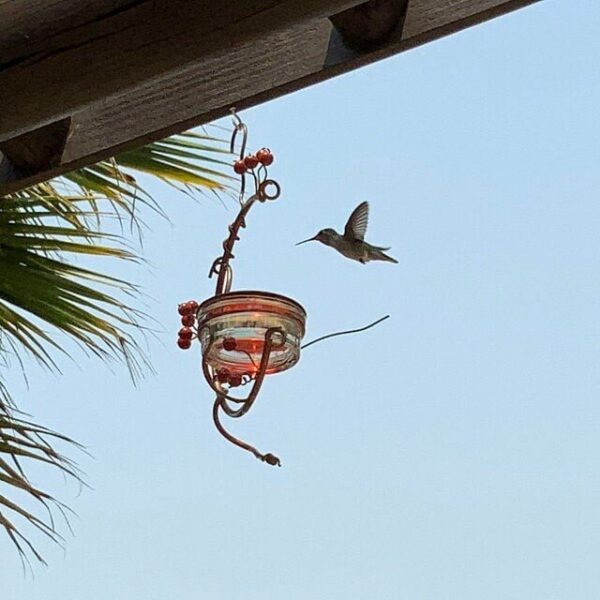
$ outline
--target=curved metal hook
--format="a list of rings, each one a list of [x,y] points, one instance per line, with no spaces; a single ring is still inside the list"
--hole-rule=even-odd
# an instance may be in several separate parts
[[[227,440],[244,449],[251,452],[258,458],[272,465],[280,465],[279,459],[270,453],[262,454],[257,449],[229,433],[220,422],[217,409],[221,408],[229,417],[236,418],[244,416],[251,408],[260,390],[266,374],[273,345],[273,338],[275,334],[285,335],[284,331],[278,327],[266,329],[265,340],[259,368],[250,392],[245,400],[231,397],[226,393],[215,379],[207,362],[208,355],[214,341],[212,339],[203,355],[202,364],[203,372],[207,381],[217,396],[213,408],[213,419],[218,430]],[[240,408],[234,409],[227,404],[228,400],[241,404]]]
[[[258,189],[257,195],[259,200],[263,202],[267,200],[273,200],[277,199],[280,195],[281,191],[281,187],[275,180],[271,179],[265,179],[259,184]],[[271,194],[267,193],[267,189],[270,185],[275,187],[275,191]]]

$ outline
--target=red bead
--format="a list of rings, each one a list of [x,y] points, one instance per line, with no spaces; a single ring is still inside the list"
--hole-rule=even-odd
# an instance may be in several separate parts
[[[180,336],[177,341],[177,345],[182,349],[189,349],[191,345],[191,339],[181,338]]]
[[[229,378],[229,383],[231,387],[237,387],[241,385],[242,381],[242,379],[241,375],[233,373]]]
[[[237,174],[244,174],[246,171],[246,166],[243,160],[238,160],[236,161],[235,161],[233,166],[234,170]]]
[[[249,155],[244,158],[244,165],[249,169],[253,169],[258,165],[259,161],[256,155]]]
[[[184,315],[190,314],[192,311],[189,309],[187,301],[186,303],[180,303],[178,306],[178,313],[183,316]]]
[[[193,330],[188,327],[183,327],[179,330],[178,334],[179,338],[184,339],[191,339],[193,336]]]
[[[181,322],[184,327],[191,327],[195,322],[195,318],[193,314],[186,314],[181,318]]]
[[[274,158],[270,150],[266,148],[263,148],[256,152],[256,156],[259,162],[264,165],[267,166],[271,165],[274,159]]]
[[[185,305],[190,313],[194,313],[198,310],[198,304],[195,300],[191,300],[187,302],[186,301]]]
[[[229,337],[228,337],[223,340],[223,348],[227,351],[231,351],[235,350],[237,345],[236,342],[235,338]]]
[[[228,369],[223,367],[224,368],[219,368],[216,373],[217,379],[220,383],[226,383],[229,381],[230,373]]]

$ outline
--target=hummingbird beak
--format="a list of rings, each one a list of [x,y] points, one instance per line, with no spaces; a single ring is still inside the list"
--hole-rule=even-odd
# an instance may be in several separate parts
[[[314,238],[310,238],[300,242],[294,245],[298,246],[307,242],[316,240],[317,238],[317,236],[312,237]]]

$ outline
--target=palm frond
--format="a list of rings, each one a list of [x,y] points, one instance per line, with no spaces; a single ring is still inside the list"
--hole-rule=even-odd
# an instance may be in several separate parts
[[[227,173],[231,164],[228,145],[222,140],[200,133],[184,133],[73,172],[58,179],[0,198],[0,368],[13,355],[22,367],[28,354],[47,368],[58,369],[55,355],[66,352],[57,332],[71,340],[85,352],[106,360],[122,360],[135,380],[149,365],[137,339],[145,330],[145,315],[134,306],[140,290],[133,284],[73,261],[141,260],[123,236],[125,222],[141,231],[139,207],[165,214],[165,203],[158,203],[142,186],[134,173],[151,175],[186,193],[197,190],[226,191],[232,178]],[[0,379],[0,491],[3,486],[14,493],[24,493],[45,511],[41,516],[0,492],[0,524],[24,560],[30,555],[43,562],[42,558],[28,537],[20,531],[17,519],[60,544],[62,539],[56,529],[52,513],[57,509],[64,515],[64,507],[49,494],[35,487],[26,476],[22,463],[31,462],[44,463],[78,479],[79,473],[73,464],[53,448],[51,441],[73,442],[64,436],[17,417],[5,385]]]
[[[67,180],[75,184],[84,190],[90,190],[122,203],[128,200],[140,200],[161,213],[163,209],[143,189],[132,173],[144,173],[158,178],[179,189],[181,184],[189,189],[226,190],[233,178],[223,170],[231,166],[231,157],[227,143],[223,140],[204,134],[187,132],[117,155],[114,159],[83,168],[65,176]],[[207,164],[215,165],[210,169]]]
[[[33,206],[54,206],[52,197],[27,202],[22,199],[1,204],[0,217],[0,328],[8,338],[24,347],[46,366],[55,366],[48,350],[61,347],[43,327],[44,322],[67,334],[93,353],[103,358],[136,349],[136,345],[127,329],[138,327],[141,314],[118,296],[124,294],[136,296],[137,287],[91,270],[84,271],[66,261],[73,255],[96,256],[134,260],[136,255],[124,247],[119,237],[87,226],[78,215],[75,223],[57,211],[53,214],[45,210],[31,219],[22,218]]]
[[[141,366],[145,360],[136,351],[139,347],[128,332],[139,328],[141,313],[121,299],[134,296],[139,291],[132,284],[89,270],[84,272],[70,263],[76,255],[135,260],[139,259],[119,235],[107,232],[107,223],[124,217],[137,220],[136,201],[161,213],[164,209],[141,186],[131,172],[146,172],[176,185],[213,190],[225,190],[230,177],[213,167],[230,165],[227,143],[209,135],[190,132],[172,137],[120,155],[113,159],[80,169],[61,178],[0,199],[0,328],[12,342],[25,348],[46,366],[55,366],[49,355],[50,346],[58,346],[52,337],[41,325],[48,324],[67,334],[94,354],[104,358],[119,356],[128,364]]]
[[[64,443],[81,448],[77,443],[65,436],[19,417],[4,402],[0,402],[0,483],[12,490],[16,490],[32,501],[32,508],[27,508],[0,493],[0,525],[15,546],[24,565],[29,562],[29,554],[45,564],[44,560],[27,535],[22,532],[22,525],[25,524],[58,544],[62,544],[63,539],[57,528],[55,513],[59,514],[68,525],[68,509],[51,495],[35,486],[26,475],[25,468],[26,464],[41,463],[52,466],[68,476],[83,484],[81,473],[75,464],[59,452],[54,446],[55,442]],[[5,460],[3,455],[10,459]]]

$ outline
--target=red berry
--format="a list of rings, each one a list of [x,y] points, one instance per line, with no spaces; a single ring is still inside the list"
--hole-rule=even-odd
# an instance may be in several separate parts
[[[179,338],[184,339],[191,339],[193,336],[193,330],[188,327],[183,327],[179,330],[178,334]]]
[[[184,338],[180,337],[177,341],[177,345],[182,349],[189,349],[191,345],[191,340],[189,339]]]
[[[181,322],[184,327],[191,327],[195,322],[195,318],[193,314],[186,314],[181,318]]]
[[[227,351],[232,351],[236,349],[236,342],[235,338],[229,337],[228,337],[223,340],[223,348]]]
[[[231,387],[236,387],[240,386],[242,382],[242,378],[240,374],[235,374],[235,373],[231,375],[229,379],[229,383]]]
[[[223,367],[224,368],[219,368],[216,373],[217,379],[220,383],[226,383],[229,381],[230,373],[228,369]]]
[[[234,170],[237,174],[244,174],[246,171],[246,166],[243,160],[238,160],[236,161],[235,161],[233,166]]]
[[[263,148],[256,152],[256,157],[261,164],[268,166],[272,164],[274,158],[270,150],[266,148]]]
[[[187,308],[189,313],[194,313],[197,311],[198,307],[198,303],[194,300],[190,300],[184,304]]]
[[[249,169],[253,169],[258,165],[259,161],[256,155],[249,155],[244,158],[244,162],[245,166]]]
[[[184,315],[190,314],[192,312],[188,306],[188,305],[187,301],[186,303],[180,303],[178,306],[178,313],[183,316]]]

